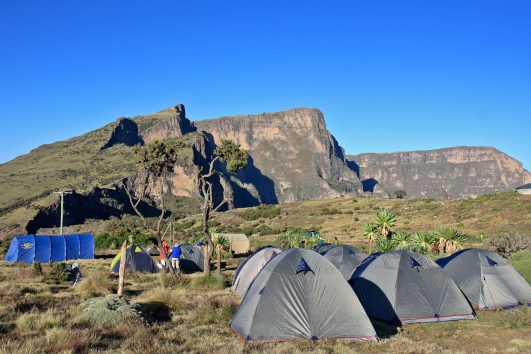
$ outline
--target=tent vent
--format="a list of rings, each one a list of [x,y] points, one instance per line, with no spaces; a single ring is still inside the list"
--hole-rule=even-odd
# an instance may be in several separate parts
[[[498,263],[487,256],[486,257],[487,261],[489,266],[497,266],[498,264]]]
[[[410,257],[410,264],[411,268],[419,267],[423,268],[422,267],[413,257]],[[417,269],[418,272],[418,268]]]
[[[351,255],[355,255],[356,253],[352,250],[348,250],[348,254]]]
[[[189,249],[189,253],[192,254],[194,254],[194,251],[191,249]]]
[[[316,336],[313,336],[312,335],[311,340],[317,340],[320,339]]]
[[[248,334],[245,338],[245,340],[252,340],[251,336],[249,335]]]
[[[303,272],[303,274],[306,274],[308,272],[315,274],[313,270],[312,270],[304,259],[305,258],[301,258],[296,270],[296,274]]]
[[[262,295],[265,289],[265,287],[261,289],[259,293],[259,295]]]

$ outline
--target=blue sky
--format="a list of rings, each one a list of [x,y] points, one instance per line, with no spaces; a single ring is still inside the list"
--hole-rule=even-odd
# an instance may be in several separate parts
[[[4,162],[39,145],[76,136],[101,126],[119,117],[154,112],[178,103],[185,104],[190,119],[201,119],[229,115],[268,112],[297,107],[318,107],[324,112],[328,127],[348,153],[400,151],[464,145],[494,146],[523,162],[529,170],[531,163],[531,2],[526,0],[472,1],[215,1],[42,1],[2,0],[0,6],[0,162]]]

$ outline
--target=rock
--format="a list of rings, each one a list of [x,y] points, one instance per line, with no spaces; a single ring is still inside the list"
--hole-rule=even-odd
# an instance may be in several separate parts
[[[116,125],[112,131],[111,136],[105,145],[102,146],[101,150],[109,148],[117,144],[123,144],[127,146],[142,145],[143,141],[138,132],[138,127],[136,123],[132,120],[124,117],[120,117],[117,121]]]
[[[343,150],[327,129],[323,115],[319,110],[302,108],[280,112],[222,118],[193,122],[197,129],[205,132],[213,144],[219,144],[222,139],[230,139],[249,151],[250,156],[248,167],[236,175],[240,182],[254,185],[262,203],[281,203],[307,199],[328,198],[344,195],[356,196],[361,187],[358,177],[347,166]]]
[[[148,143],[166,138],[171,138],[180,137],[196,130],[192,123],[186,118],[184,105],[180,104],[160,112],[159,114],[160,123],[154,125],[146,129],[142,134],[144,141]]]
[[[393,197],[396,190],[404,190],[409,198],[456,198],[473,197],[498,191],[508,191],[531,181],[531,174],[525,170],[520,162],[498,150],[491,147],[455,147],[434,150],[386,153],[370,153],[346,156],[350,166],[364,182],[364,190],[372,193],[372,185],[379,185],[383,188]]]

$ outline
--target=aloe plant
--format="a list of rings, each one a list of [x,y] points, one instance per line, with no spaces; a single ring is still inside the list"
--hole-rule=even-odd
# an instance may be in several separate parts
[[[435,247],[439,253],[453,253],[457,251],[462,248],[463,244],[468,238],[457,229],[452,227],[442,227],[437,229],[433,232],[433,236],[436,240]]]
[[[387,238],[391,235],[396,224],[396,217],[394,213],[384,208],[377,211],[375,216],[374,223],[378,229],[381,235]]]

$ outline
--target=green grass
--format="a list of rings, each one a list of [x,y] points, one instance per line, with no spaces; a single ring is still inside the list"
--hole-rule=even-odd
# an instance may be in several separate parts
[[[519,251],[511,256],[509,260],[512,265],[518,270],[527,281],[527,282],[531,284],[531,251]]]

